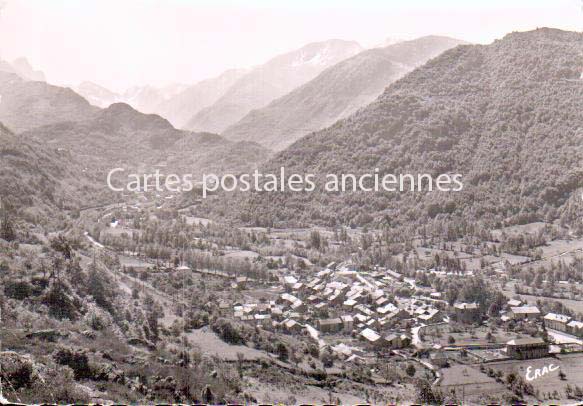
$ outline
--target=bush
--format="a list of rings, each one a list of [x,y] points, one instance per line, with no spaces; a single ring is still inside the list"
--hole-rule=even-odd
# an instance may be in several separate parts
[[[228,343],[237,345],[246,343],[244,339],[237,328],[235,328],[231,322],[225,319],[218,319],[212,326],[212,330],[224,341]]]
[[[6,382],[8,382],[10,387],[16,390],[29,385],[32,381],[32,374],[33,370],[31,362],[25,358],[17,354],[6,353],[1,357],[0,362],[2,368],[0,371],[0,378]]]
[[[279,342],[277,345],[276,350],[279,360],[286,362],[288,360],[289,356],[289,352],[287,348],[284,343]]]
[[[53,317],[60,319],[65,319],[75,320],[77,315],[77,308],[70,297],[68,288],[60,282],[56,282],[52,286],[43,299],[43,303],[49,307],[49,314]]]
[[[82,351],[62,347],[56,350],[53,357],[58,364],[68,366],[73,370],[75,379],[91,378],[92,374],[87,355]]]
[[[408,364],[405,370],[406,374],[411,377],[412,377],[415,375],[416,371],[416,369],[413,364]]]
[[[32,295],[32,286],[28,282],[24,281],[19,281],[15,282],[8,282],[5,287],[4,290],[5,295],[11,298],[18,300],[24,300]]]

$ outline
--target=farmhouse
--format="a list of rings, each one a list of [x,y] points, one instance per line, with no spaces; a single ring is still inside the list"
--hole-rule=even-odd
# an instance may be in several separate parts
[[[284,286],[289,289],[292,289],[295,284],[299,282],[298,281],[294,276],[288,275],[283,278]]]
[[[547,356],[549,352],[549,345],[541,338],[526,338],[522,339],[516,339],[509,341],[506,345],[507,355],[512,358],[521,360],[539,358]]]
[[[474,323],[480,321],[480,315],[478,305],[475,303],[457,303],[454,305],[454,309],[457,320],[462,323],[469,323],[467,324]]]
[[[443,321],[443,316],[441,312],[437,309],[431,308],[427,309],[423,309],[419,308],[416,312],[418,315],[417,317],[421,322],[426,323],[437,323]]]
[[[342,319],[338,318],[335,318],[331,319],[321,319],[317,321],[318,328],[321,332],[326,333],[333,333],[341,331],[343,328],[343,323]]]
[[[507,302],[507,308],[509,309],[513,307],[518,307],[522,305],[522,302],[520,300],[512,299]]]
[[[376,332],[369,328],[365,328],[360,334],[360,338],[362,339],[369,344],[376,347],[381,347],[385,345],[386,343],[384,339]]]
[[[439,351],[430,353],[430,357],[431,363],[436,366],[442,368],[447,367],[449,364],[449,360],[447,355],[443,350],[439,350]]]
[[[571,318],[570,316],[553,313],[549,313],[544,316],[544,324],[546,328],[548,328],[564,332],[567,332],[567,325]]]
[[[285,319],[282,323],[283,328],[287,331],[291,333],[298,333],[302,331],[303,326],[299,323],[294,320],[289,319]]]

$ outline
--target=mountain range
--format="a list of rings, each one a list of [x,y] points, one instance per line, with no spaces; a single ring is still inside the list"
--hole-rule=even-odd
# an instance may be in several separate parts
[[[226,129],[222,134],[227,138],[233,140],[249,140],[257,142],[272,150],[282,150],[309,132],[320,130],[347,116],[376,99],[389,84],[428,60],[448,49],[465,42],[450,38],[435,36],[428,36],[413,40],[395,43],[384,47],[367,50],[340,62],[326,69],[314,79],[272,102],[263,108],[252,111],[239,121]]]
[[[221,197],[208,202],[216,216],[233,216],[233,207],[241,208],[235,213],[242,222],[266,225],[298,223],[422,226],[432,220],[461,219],[489,222],[493,225],[510,224],[570,217],[581,208],[580,189],[583,185],[583,172],[580,165],[583,160],[583,114],[583,81],[580,76],[583,63],[583,34],[546,28],[528,32],[509,34],[489,45],[462,45],[447,51],[390,85],[380,97],[368,106],[322,130],[305,136],[272,158],[262,169],[263,173],[277,172],[282,165],[290,173],[315,173],[320,179],[326,174],[365,174],[379,168],[380,174],[427,174],[458,173],[463,175],[463,190],[459,192],[428,192],[328,193],[320,189],[310,193],[249,193]]]
[[[12,62],[5,61],[0,59],[0,71],[3,72],[13,73],[17,75],[26,80],[35,81],[46,81],[45,76],[43,72],[39,70],[34,69],[26,58],[22,57],[16,59]]]
[[[148,114],[161,112],[160,106],[172,99],[176,95],[182,93],[187,87],[186,85],[174,84],[159,88],[151,86],[133,86],[121,93],[115,92],[92,82],[85,81],[76,86],[70,87],[76,92],[81,95],[93,105],[98,107],[105,108],[112,104],[121,102],[129,104],[140,112]]]
[[[26,80],[14,73],[0,71],[0,119],[1,165],[0,192],[22,210],[46,214],[50,210],[73,208],[101,201],[112,201],[112,194],[106,189],[106,175],[112,168],[121,167],[151,173],[154,167],[166,168],[167,173],[193,174],[196,180],[204,172],[237,172],[255,167],[271,153],[253,142],[237,142],[229,141],[215,134],[203,133],[198,134],[176,129],[165,119],[155,114],[145,114],[124,103],[114,103],[103,109],[95,106],[69,88],[50,85],[45,82]]]
[[[93,116],[99,110],[71,89],[51,85],[41,81],[32,81],[26,80],[14,73],[0,72],[0,121],[13,131],[17,133],[37,127],[60,122],[84,120]]]
[[[75,121],[65,121],[34,128],[22,133],[22,137],[27,139],[42,140],[45,146],[66,151],[83,163],[87,169],[101,176],[103,186],[108,170],[118,167],[151,173],[153,167],[164,167],[170,173],[191,173],[198,177],[205,171],[224,171],[235,172],[257,166],[269,154],[264,148],[252,142],[235,142],[229,141],[215,134],[198,134],[176,129],[165,119],[155,114],[143,114],[126,103],[115,103],[104,109],[100,109],[88,119]]]
[[[210,106],[201,110],[187,121],[185,128],[195,131],[205,131],[220,133],[230,125],[238,121],[253,109],[263,107],[273,100],[285,94],[312,79],[328,67],[362,51],[362,47],[355,41],[329,40],[309,44],[299,49],[278,56],[263,64],[252,69],[240,78],[214,103]]]

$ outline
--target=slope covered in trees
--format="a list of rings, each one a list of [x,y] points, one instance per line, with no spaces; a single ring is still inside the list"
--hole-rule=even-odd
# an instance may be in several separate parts
[[[238,122],[226,129],[222,135],[231,140],[248,140],[257,142],[271,149],[281,150],[308,133],[319,130],[353,113],[359,108],[365,106],[376,99],[390,83],[444,51],[464,42],[452,38],[435,36],[428,36],[391,45],[386,47],[367,50],[331,66],[311,81],[272,102],[264,108],[253,110]]]
[[[168,166],[167,171],[184,171],[197,175],[204,171],[236,171],[255,166],[266,158],[267,151],[258,145],[248,142],[230,142],[215,134],[198,134],[176,129],[165,119],[155,114],[144,114],[123,103],[115,103],[105,109],[100,110],[89,119],[75,122],[61,122],[33,129],[24,133],[22,137],[42,141],[47,145],[67,151],[85,164],[87,168],[101,175],[101,186],[106,187],[105,174],[115,167],[148,169],[156,165]]]
[[[84,165],[75,159],[69,152],[52,147],[36,140],[24,139],[14,134],[0,123],[0,196],[2,200],[3,209],[9,210],[20,219],[35,224],[42,224],[50,220],[53,215],[64,210],[73,210],[81,206],[109,201],[111,195],[98,186],[98,178],[90,172],[84,171]]]
[[[239,206],[238,218],[249,223],[270,225],[284,222],[334,224],[423,224],[433,218],[460,218],[497,223],[516,223],[561,217],[575,221],[574,213],[582,207],[579,193],[574,193],[582,186],[583,136],[583,82],[580,78],[583,65],[583,34],[552,29],[539,29],[531,32],[513,33],[489,45],[466,45],[447,51],[393,84],[373,103],[366,108],[322,131],[308,135],[271,159],[264,172],[275,171],[283,165],[289,173],[314,173],[322,176],[328,173],[369,173],[379,167],[380,174],[425,173],[435,176],[442,173],[459,173],[463,175],[463,192],[431,192],[327,193],[319,190],[309,193],[261,193],[238,195],[236,204],[227,196],[212,202],[215,214],[228,215],[227,207]]]

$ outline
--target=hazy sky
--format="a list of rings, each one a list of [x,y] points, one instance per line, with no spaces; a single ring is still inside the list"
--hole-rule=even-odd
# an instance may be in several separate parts
[[[0,19],[0,57],[10,60],[25,55],[34,67],[44,71],[49,82],[57,84],[75,84],[86,79],[117,90],[130,86],[146,84],[161,85],[177,82],[190,83],[218,74],[229,68],[250,66],[261,63],[276,55],[315,41],[337,38],[359,41],[363,46],[372,46],[391,36],[411,38],[429,34],[447,35],[473,42],[487,43],[511,31],[520,31],[546,26],[579,31],[583,30],[583,0],[412,0],[402,1],[380,0],[249,0],[243,1],[203,0],[7,0]]]

